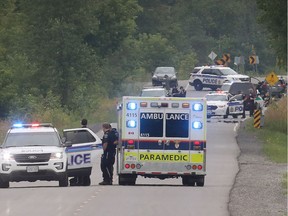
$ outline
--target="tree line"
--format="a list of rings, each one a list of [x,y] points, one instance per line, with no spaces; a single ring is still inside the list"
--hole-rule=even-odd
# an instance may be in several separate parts
[[[110,102],[104,103],[105,99],[120,96],[123,89],[123,83],[132,82],[148,75],[158,66],[172,66],[176,67],[180,75],[187,76],[194,66],[212,63],[208,56],[212,50],[220,57],[225,53],[229,53],[232,58],[229,66],[233,67],[233,56],[249,56],[254,48],[261,62],[258,66],[258,70],[263,73],[272,68],[282,68],[287,69],[287,2],[283,0],[276,0],[272,2],[265,0],[250,1],[208,0],[203,1],[189,0],[49,0],[0,0],[0,118],[22,119],[28,115],[32,118],[53,120],[67,118],[74,116],[93,116],[98,118],[105,107],[110,107]],[[246,70],[254,70],[247,60],[245,66]]]

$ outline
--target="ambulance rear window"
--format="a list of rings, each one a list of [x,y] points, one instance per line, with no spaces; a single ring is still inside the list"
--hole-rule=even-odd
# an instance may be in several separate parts
[[[189,136],[189,114],[187,113],[166,113],[166,137],[180,137],[185,138]]]
[[[163,118],[164,114],[162,113],[151,113],[144,112],[140,113],[140,137],[163,137]]]

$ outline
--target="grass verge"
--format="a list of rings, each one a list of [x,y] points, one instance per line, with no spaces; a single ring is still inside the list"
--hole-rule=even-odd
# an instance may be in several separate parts
[[[246,126],[246,130],[253,132],[259,139],[263,141],[263,149],[264,153],[268,158],[270,160],[276,163],[283,163],[287,164],[287,97],[281,98],[281,100],[270,105],[265,113],[264,120],[264,124],[262,128],[258,129],[259,128],[254,128],[253,123],[254,120],[252,118],[247,121]],[[287,171],[282,178],[282,187],[287,195]]]

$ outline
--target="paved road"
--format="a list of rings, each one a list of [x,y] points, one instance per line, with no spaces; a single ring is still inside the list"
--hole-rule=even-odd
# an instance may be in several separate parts
[[[98,184],[101,180],[101,173],[99,167],[99,163],[95,164],[92,176],[92,185],[89,187],[75,187],[59,188],[57,182],[40,182],[30,183],[26,182],[16,183],[11,183],[10,189],[1,189],[0,196],[0,215],[3,216],[69,216],[73,215],[94,216],[111,215],[124,216],[151,216],[149,215],[169,216],[182,214],[187,215],[207,216],[211,215],[216,216],[229,216],[228,207],[229,193],[233,185],[236,174],[238,170],[237,158],[239,151],[235,138],[237,124],[231,121],[227,123],[218,120],[208,122],[207,141],[207,174],[204,187],[185,187],[181,185],[181,179],[169,179],[165,180],[138,178],[136,182],[136,186],[119,186],[117,183],[117,175],[114,176],[114,186],[99,186]],[[184,81],[179,83],[187,88],[187,96],[202,96],[208,91],[196,92]]]

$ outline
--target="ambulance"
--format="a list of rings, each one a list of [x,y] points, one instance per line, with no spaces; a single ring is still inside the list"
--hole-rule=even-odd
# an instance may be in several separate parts
[[[125,96],[122,101],[118,106],[118,123],[120,138],[117,150],[117,169],[119,185],[135,185],[137,176],[162,179],[171,178],[182,178],[183,185],[192,186],[204,186],[204,181],[206,173],[206,133],[207,127],[206,123],[207,111],[207,106],[205,98],[144,97],[135,97]]]

